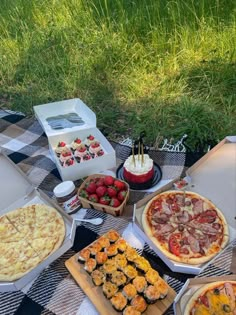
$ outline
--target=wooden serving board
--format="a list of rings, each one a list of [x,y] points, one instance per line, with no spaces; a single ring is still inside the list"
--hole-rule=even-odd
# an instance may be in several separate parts
[[[111,303],[104,295],[102,291],[102,286],[95,286],[90,275],[83,268],[83,264],[78,262],[78,253],[77,253],[65,262],[67,268],[75,280],[79,285],[92,302],[97,309],[100,314],[107,315],[120,315],[121,313],[114,310]],[[148,315],[162,315],[170,306],[173,302],[176,295],[176,292],[170,287],[167,295],[164,299],[160,300],[153,304],[149,305],[147,309],[143,314]]]

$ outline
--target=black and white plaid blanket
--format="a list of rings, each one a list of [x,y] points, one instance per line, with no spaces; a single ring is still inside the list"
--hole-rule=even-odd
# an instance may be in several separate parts
[[[86,311],[89,314],[97,314],[97,311],[81,289],[74,281],[65,267],[64,262],[78,251],[92,242],[99,236],[103,234],[112,228],[124,233],[129,234],[131,227],[130,223],[123,217],[116,218],[110,215],[104,214],[91,209],[87,209],[85,218],[90,218],[98,215],[103,217],[104,222],[101,226],[96,227],[86,223],[77,227],[74,246],[62,256],[50,265],[35,279],[20,291],[14,292],[0,293],[0,315],[20,314],[35,315],[40,314],[47,315],[52,314],[63,315],[82,314]],[[35,118],[27,118],[22,114],[9,111],[0,110],[0,146],[8,156],[29,178],[33,184],[43,190],[51,198],[53,189],[61,180],[60,176],[48,150],[48,140],[41,127]],[[179,291],[188,277],[192,275],[173,273],[143,241],[142,246],[138,248],[141,253],[148,258],[150,262],[177,292]],[[162,169],[164,179],[170,179],[181,175],[185,167],[185,154],[172,154],[168,152],[153,152],[152,157],[157,160]],[[112,142],[118,158],[125,159],[129,153],[129,148],[116,143]],[[212,274],[226,274],[230,273],[229,268],[220,268],[216,266]],[[203,275],[211,273],[210,266]],[[168,314],[173,314],[172,308],[165,313]],[[134,197],[140,199],[143,195],[143,193]]]

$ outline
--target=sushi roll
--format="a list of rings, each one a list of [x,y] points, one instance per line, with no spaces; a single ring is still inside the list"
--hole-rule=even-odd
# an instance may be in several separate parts
[[[144,297],[148,304],[152,304],[156,302],[160,297],[160,292],[157,287],[153,286],[154,285],[150,285],[145,289],[144,293]]]
[[[136,276],[133,280],[133,282],[132,282],[136,289],[138,293],[143,293],[145,290],[147,286],[147,282],[144,276]]]
[[[107,249],[106,247],[105,251],[108,257],[112,257],[118,254],[118,250],[116,244],[111,244]]]
[[[124,309],[123,314],[124,315],[141,315],[141,312],[137,311],[133,306],[128,306]]]
[[[92,271],[96,268],[97,264],[95,259],[93,258],[89,258],[85,263],[84,268],[88,273],[92,273]]]
[[[147,304],[145,300],[142,296],[138,295],[136,295],[131,301],[131,306],[132,306],[138,311],[142,313],[146,310],[147,306]]]
[[[101,244],[97,241],[95,242],[89,247],[90,253],[91,256],[94,257],[95,257],[98,252],[102,250],[102,248]]]
[[[114,258],[117,268],[117,269],[121,270],[125,267],[127,266],[127,260],[124,254],[117,254]]]
[[[101,270],[95,269],[97,270],[94,270],[91,274],[92,279],[95,285],[98,286],[102,285],[105,281],[106,280],[106,276],[104,274]]]
[[[151,268],[146,272],[145,277],[148,283],[154,285],[155,281],[156,283],[160,277],[158,272],[152,268]]]
[[[139,256],[136,250],[130,246],[127,246],[126,251],[123,253],[125,254],[128,261],[132,262],[136,261],[134,260],[137,259]]]
[[[111,281],[105,281],[102,287],[103,294],[104,294],[106,298],[110,299],[112,297],[118,292],[118,288],[115,284],[110,282]]]
[[[115,284],[119,287],[124,285],[126,283],[127,279],[123,272],[119,271],[115,271],[114,273],[113,271],[111,278],[111,282]]]
[[[108,259],[103,265],[103,267],[102,267],[105,274],[109,274],[107,275],[111,274],[117,270],[117,269],[116,265],[115,260],[112,259]]]
[[[121,292],[119,292],[115,294],[111,299],[111,301],[110,299],[112,305],[116,311],[120,312],[125,308],[127,304],[127,300]]]
[[[90,257],[90,250],[87,248],[85,248],[81,250],[78,254],[78,261],[83,263],[89,259]]]
[[[121,238],[117,240],[116,243],[118,250],[120,253],[124,253],[127,247],[127,245],[126,241],[122,238]]]
[[[168,293],[168,288],[169,290],[168,284],[160,277],[157,282],[155,282],[154,286],[159,290],[160,294],[160,299],[161,299],[165,298]]]
[[[137,291],[134,285],[130,283],[126,285],[125,285],[122,291],[122,294],[129,300],[130,300],[136,296],[137,295]]]
[[[108,257],[106,253],[104,252],[98,252],[95,257],[96,260],[98,265],[102,265],[106,262]]]
[[[110,242],[109,239],[104,236],[101,236],[98,240],[98,241],[100,244],[102,248],[102,249],[107,248],[110,246]]]
[[[119,239],[120,235],[117,231],[114,230],[110,230],[110,231],[106,233],[106,237],[109,239],[110,243],[114,243]]]
[[[134,262],[137,269],[144,273],[146,273],[151,267],[149,262],[143,257],[140,256],[136,258]]]
[[[136,269],[132,266],[131,265],[127,265],[127,266],[123,268],[123,271],[126,276],[130,279],[132,279],[136,277],[137,275],[138,277],[138,273]]]

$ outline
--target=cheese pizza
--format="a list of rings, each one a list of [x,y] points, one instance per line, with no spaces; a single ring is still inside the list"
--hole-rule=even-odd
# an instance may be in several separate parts
[[[236,281],[218,281],[204,285],[198,289],[188,301],[185,308],[184,315],[217,315],[215,314],[236,315]]]
[[[63,218],[56,209],[43,204],[38,204],[34,205],[31,205],[11,211],[0,218],[0,281],[13,281],[20,278],[31,270],[61,246],[65,236],[65,226]]]
[[[148,202],[144,209],[142,216],[142,223],[144,231],[162,253],[168,258],[177,262],[197,265],[208,261],[212,258],[224,248],[228,242],[229,238],[229,233],[227,221],[220,210],[210,201],[206,198],[196,193],[184,191],[166,191],[156,196]]]

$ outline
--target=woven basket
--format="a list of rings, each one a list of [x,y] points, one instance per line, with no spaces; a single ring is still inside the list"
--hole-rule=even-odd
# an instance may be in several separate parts
[[[127,193],[124,200],[123,201],[118,207],[112,207],[108,205],[103,205],[99,203],[92,202],[87,199],[83,198],[84,197],[79,196],[82,189],[83,190],[84,189],[86,185],[91,179],[96,178],[102,178],[106,177],[106,175],[98,174],[94,174],[92,175],[87,177],[86,179],[81,185],[78,190],[78,195],[80,200],[83,207],[84,208],[90,208],[94,209],[110,214],[114,216],[118,216],[122,215],[124,208],[127,203],[129,196],[129,185],[125,182],[119,179],[118,180],[126,184]]]

